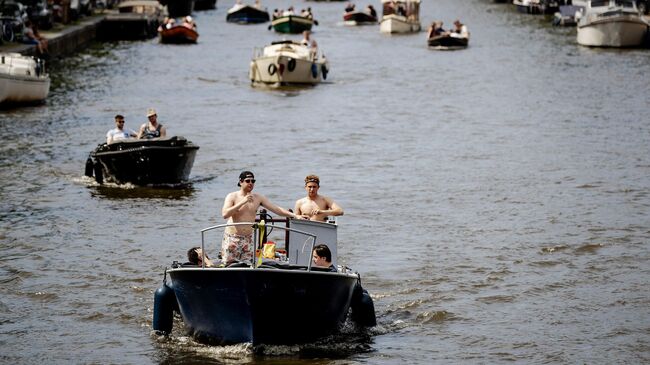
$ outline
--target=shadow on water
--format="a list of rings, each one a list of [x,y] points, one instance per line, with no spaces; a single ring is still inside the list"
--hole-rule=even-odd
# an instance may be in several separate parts
[[[145,187],[141,187],[133,185],[121,185],[111,184],[95,185],[90,187],[91,196],[117,200],[124,199],[147,199],[151,198],[156,199],[162,199],[181,200],[191,198],[195,191],[191,183],[171,187],[165,186]]]

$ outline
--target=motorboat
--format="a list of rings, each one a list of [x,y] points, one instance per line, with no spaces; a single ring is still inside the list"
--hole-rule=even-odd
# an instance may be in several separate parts
[[[313,25],[317,24],[314,20],[307,17],[300,16],[296,15],[285,15],[273,19],[271,25],[272,28],[277,32],[281,33],[285,33],[296,34],[301,33],[306,30],[311,30]]]
[[[175,25],[168,28],[163,26],[159,30],[160,43],[173,44],[177,44],[196,43],[199,35],[196,30],[187,26],[179,24],[180,25]]]
[[[583,8],[584,7],[572,5],[561,5],[556,13],[554,13],[553,22],[552,24],[556,26],[577,26],[577,21],[576,14],[580,14]]]
[[[256,48],[250,66],[249,76],[252,83],[257,83],[281,85],[302,84],[316,84],[321,82],[326,79],[329,71],[329,65],[327,60],[324,55],[317,50],[301,43],[289,40],[275,41],[262,49]]]
[[[127,139],[109,144],[103,143],[91,152],[86,162],[85,175],[89,177],[94,177],[98,183],[111,182],[119,184],[130,183],[137,185],[174,185],[187,183],[199,147],[179,135],[169,138],[137,139]]]
[[[120,2],[117,6],[118,14],[110,13],[105,16],[105,20],[99,23],[97,31],[97,35],[98,39],[106,40],[115,39],[147,39],[157,36],[157,29],[163,20],[167,15],[167,9],[156,0],[129,0]]]
[[[366,11],[351,11],[349,12],[345,12],[343,16],[344,23],[348,25],[365,25],[376,24],[378,21],[376,14],[374,15]]]
[[[45,68],[45,61],[36,57],[28,56],[24,56],[18,53],[0,53],[0,104],[38,103],[43,101],[48,97],[51,80]]]
[[[462,35],[458,33],[453,32],[449,32],[444,34],[439,35],[428,38],[427,42],[429,47],[439,50],[455,50],[467,48],[469,40],[469,35]]]
[[[383,13],[380,23],[380,33],[406,33],[419,32],[421,29],[421,24],[419,20],[419,12],[420,0],[382,0]]]
[[[554,0],[513,0],[513,3],[516,7],[518,12],[530,14],[553,14],[559,10],[559,2]]]
[[[619,0],[596,0],[592,1],[588,1],[584,10],[579,18],[577,28],[577,40],[578,44],[587,46],[608,47],[635,47],[641,45],[648,30],[649,24],[639,12],[634,1],[630,0],[623,1]]]
[[[154,293],[153,330],[163,336],[172,332],[174,311],[178,311],[188,334],[201,343],[224,345],[240,343],[286,345],[307,343],[338,333],[347,319],[360,328],[376,326],[373,298],[361,286],[360,274],[336,262],[337,223],[287,219],[256,219],[256,222],[229,223],[201,229],[202,266],[174,261],[165,272],[162,286]],[[221,241],[218,235],[226,226],[247,225],[253,228],[253,241],[257,249],[251,261],[236,261],[227,265],[216,260],[210,268],[204,264],[210,242]],[[327,245],[332,253],[332,264],[337,269],[316,267],[312,262],[311,255],[315,243]],[[267,244],[280,247],[283,241],[285,248],[267,251]]]
[[[239,4],[235,4],[232,8],[228,10],[226,20],[229,22],[244,24],[254,24],[268,22],[270,18],[268,11],[264,8],[259,8],[255,6]]]

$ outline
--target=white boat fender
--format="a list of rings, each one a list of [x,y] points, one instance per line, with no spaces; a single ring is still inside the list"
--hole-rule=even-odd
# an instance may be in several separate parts
[[[327,78],[328,70],[326,65],[324,64],[323,63],[321,70],[323,79],[326,80]]]
[[[318,68],[316,64],[312,62],[311,71],[313,78],[317,78],[318,74]]]
[[[171,333],[173,326],[173,314],[174,310],[177,305],[176,297],[174,291],[166,282],[166,269],[165,271],[165,278],[161,287],[157,289],[154,295],[153,324],[153,329],[157,335],[167,335]]]
[[[268,72],[271,76],[275,74],[277,70],[277,66],[273,63],[268,66]]]
[[[293,58],[289,58],[288,61],[287,68],[289,72],[293,72],[295,70],[296,66],[296,60]]]
[[[367,290],[363,289],[359,280],[354,289],[350,305],[351,309],[351,320],[358,325],[365,327],[372,327],[376,325],[376,318],[373,300],[372,299]]]

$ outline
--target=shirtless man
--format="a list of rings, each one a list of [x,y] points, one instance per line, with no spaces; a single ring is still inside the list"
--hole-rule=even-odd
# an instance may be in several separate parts
[[[240,190],[230,193],[226,196],[222,210],[223,219],[227,219],[227,223],[250,222],[254,222],[258,208],[262,206],[278,215],[298,219],[305,219],[305,218],[290,212],[272,203],[264,196],[260,194],[252,192],[255,182],[254,174],[249,171],[244,171],[239,176],[239,180],[238,185]],[[253,257],[254,245],[252,238],[253,228],[247,225],[225,227],[222,243],[222,260],[227,264],[237,260],[251,262]]]
[[[339,216],[344,214],[343,209],[330,198],[318,194],[319,187],[319,177],[315,175],[308,175],[305,179],[305,189],[308,195],[304,198],[297,200],[295,204],[294,212],[299,215],[304,215],[308,216],[310,220],[321,221],[325,221],[328,216]]]

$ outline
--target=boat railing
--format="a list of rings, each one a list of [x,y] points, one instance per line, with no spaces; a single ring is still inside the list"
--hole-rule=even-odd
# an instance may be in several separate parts
[[[266,239],[265,233],[272,229],[280,229],[286,232],[293,232],[307,236],[307,238],[304,242],[302,248],[303,252],[308,242],[311,241],[310,250],[312,253],[316,243],[317,236],[309,232],[288,227],[271,224],[268,224],[263,220],[259,222],[248,222],[226,223],[205,228],[201,230],[201,235],[202,263],[202,268],[205,268],[205,237],[207,232],[222,228],[242,226],[250,226],[253,230],[253,242],[256,248],[265,237]],[[257,260],[256,254],[254,254],[251,263],[253,268],[257,268],[256,260]],[[309,260],[307,267],[308,272],[312,270],[312,260]],[[285,245],[289,244],[285,241]]]

